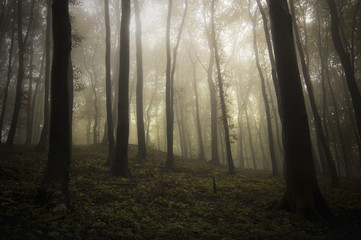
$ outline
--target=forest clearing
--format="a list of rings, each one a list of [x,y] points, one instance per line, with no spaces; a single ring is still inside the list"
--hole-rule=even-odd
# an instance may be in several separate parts
[[[42,178],[47,154],[16,147],[10,150],[0,150],[0,203],[1,207],[0,218],[1,240],[14,239],[146,239],[288,239],[306,240],[311,239],[361,239],[361,180],[341,179],[340,187],[336,189],[330,188],[330,180],[324,177],[319,178],[320,188],[336,219],[330,222],[310,222],[293,213],[269,209],[273,202],[279,200],[283,194],[284,180],[280,177],[272,177],[271,171],[236,170],[236,175],[229,175],[226,169],[201,163],[191,163],[177,158],[175,171],[167,171],[164,167],[166,153],[155,150],[149,150],[149,161],[143,165],[138,163],[134,166],[130,160],[130,167],[134,177],[129,179],[120,178],[111,176],[104,164],[106,160],[106,147],[74,147],[69,187],[71,202],[69,210],[59,209],[49,213],[47,209],[34,204],[34,197]],[[136,155],[136,146],[132,145],[129,150],[131,159]],[[214,178],[216,185],[214,190],[212,178]]]

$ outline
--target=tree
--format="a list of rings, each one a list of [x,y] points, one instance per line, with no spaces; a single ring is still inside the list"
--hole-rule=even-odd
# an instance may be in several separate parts
[[[38,144],[37,143],[36,149],[39,151],[45,151],[47,148],[49,135],[48,137],[49,127],[49,100],[50,78],[50,53],[51,31],[51,24],[52,20],[51,7],[51,1],[47,0],[47,7],[46,26],[45,49],[45,57],[46,61],[45,66],[45,76],[44,83],[45,87],[44,94],[44,121],[43,126]]]
[[[174,79],[176,64],[177,57],[177,53],[181,37],[183,27],[187,11],[187,0],[185,0],[185,7],[181,24],[178,32],[176,45],[173,49],[173,62],[170,49],[170,30],[172,7],[172,0],[169,0],[167,21],[166,34],[166,51],[167,55],[166,78],[166,112],[167,134],[167,153],[166,168],[171,170],[174,169],[173,143],[174,115]]]
[[[218,83],[220,102],[222,114],[222,118],[224,130],[225,136],[224,134],[225,139],[226,147],[227,158],[229,170],[229,173],[232,174],[234,173],[234,165],[232,156],[230,138],[229,133],[229,129],[227,112],[225,100],[225,94],[223,84],[223,80],[221,70],[219,53],[218,48],[216,41],[215,29],[214,16],[214,0],[212,0],[211,5],[211,33],[216,65],[217,71]]]
[[[271,29],[279,81],[280,98],[281,118],[283,129],[285,160],[285,171],[286,187],[284,195],[279,207],[300,213],[304,218],[313,219],[326,218],[330,216],[330,211],[320,191],[317,180],[312,152],[308,121],[303,95],[300,76],[298,68],[292,25],[292,18],[290,14],[286,0],[269,0],[268,3],[271,22]]]
[[[134,7],[136,27],[136,51],[137,73],[136,99],[137,124],[138,144],[138,159],[142,162],[146,160],[146,155],[145,132],[144,128],[143,105],[143,56],[142,49],[142,31],[140,15],[140,11],[139,0],[134,0]]]
[[[353,64],[352,63],[349,54],[343,45],[339,31],[340,31],[340,23],[336,4],[334,0],[327,0],[330,12],[331,18],[331,30],[334,46],[339,57],[345,73],[346,81],[350,95],[351,95],[352,103],[355,112],[356,122],[359,134],[361,137],[361,95],[356,81]]]
[[[65,208],[69,201],[68,194],[69,170],[71,158],[71,153],[72,139],[71,135],[72,127],[72,77],[70,76],[71,70],[71,26],[68,5],[68,0],[54,0],[52,4],[53,25],[53,40],[54,44],[53,51],[53,61],[51,77],[51,104],[49,142],[49,151],[45,178],[38,192],[35,201],[40,204],[48,204],[55,209],[60,210]]]
[[[127,178],[131,177],[131,173],[128,166],[128,152],[129,130],[129,35],[130,13],[130,0],[121,0],[122,8],[121,27],[120,34],[120,38],[121,46],[120,44],[119,73],[119,82],[118,87],[119,91],[118,102],[118,118],[116,140],[116,144],[115,149],[114,158],[111,164],[111,172],[113,176],[118,176],[122,177]]]
[[[213,76],[214,56],[213,41],[211,36],[211,32],[209,24],[207,24],[206,19],[207,18],[206,13],[206,3],[207,2],[203,1],[203,19],[206,36],[209,49],[209,59],[207,71],[207,81],[210,95],[211,121],[211,159],[208,163],[215,165],[220,165],[219,158],[218,146],[217,123],[217,102],[215,85],[213,81],[212,74]]]
[[[268,132],[269,148],[271,158],[272,168],[272,172],[273,176],[278,176],[278,171],[275,153],[272,128],[271,119],[270,107],[269,106],[268,99],[266,91],[265,81],[259,59],[257,40],[256,31],[256,11],[253,17],[251,13],[251,7],[249,3],[249,13],[253,26],[252,30],[253,34],[253,44],[254,48],[256,65],[259,75],[261,83],[262,96],[264,101],[265,111],[266,109],[267,128]]]
[[[18,75],[16,87],[16,91],[15,104],[13,112],[11,124],[8,137],[5,145],[13,145],[14,140],[18,122],[20,111],[22,96],[23,85],[24,75],[24,59],[25,47],[27,40],[28,35],[32,22],[33,16],[34,0],[32,3],[32,9],[29,24],[25,37],[23,35],[23,22],[22,24],[23,19],[22,14],[23,16],[22,9],[22,0],[18,0],[17,5],[17,14],[18,36],[19,59]]]
[[[105,17],[106,37],[106,51],[105,55],[106,75],[106,99],[107,121],[107,127],[108,147],[108,159],[107,161],[109,165],[112,160],[113,156],[115,141],[113,131],[114,131],[112,111],[112,107],[111,78],[110,51],[111,51],[110,36],[109,12],[109,2],[110,1],[106,0],[104,2]]]
[[[6,105],[8,98],[8,94],[9,86],[11,78],[12,66],[13,62],[12,64],[13,51],[14,43],[15,36],[14,38],[15,32],[15,10],[13,13],[13,21],[11,35],[11,39],[9,52],[9,56],[7,74],[7,79],[5,88],[4,97],[1,115],[0,118],[0,144],[2,141],[2,134],[4,119],[5,115]],[[15,3],[14,1],[14,5],[15,7]]]
[[[293,0],[290,0],[290,6],[291,12],[293,19],[293,26],[295,38],[301,64],[303,74],[307,89],[308,95],[310,102],[311,108],[314,118],[316,130],[326,157],[326,160],[331,178],[333,187],[337,187],[339,184],[339,180],[337,174],[336,168],[330,149],[328,140],[326,138],[322,124],[320,116],[317,109],[313,88],[310,75],[308,69],[306,62],[299,34],[298,27],[296,22]]]

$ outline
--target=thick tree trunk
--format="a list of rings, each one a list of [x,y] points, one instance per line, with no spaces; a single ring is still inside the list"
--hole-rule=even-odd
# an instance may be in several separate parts
[[[56,210],[64,210],[69,201],[68,194],[69,170],[71,158],[71,151],[72,141],[71,137],[72,125],[72,115],[71,111],[72,105],[72,79],[69,75],[71,72],[69,68],[71,63],[71,26],[67,0],[54,0],[52,5],[53,23],[53,39],[54,43],[53,60],[51,84],[51,107],[49,143],[49,152],[45,179],[36,197],[36,202],[42,204],[48,204]]]
[[[218,80],[218,84],[220,101],[222,114],[222,118],[224,130],[225,138],[226,149],[227,159],[229,169],[229,173],[231,174],[235,173],[234,166],[232,155],[230,139],[229,128],[227,112],[225,100],[225,94],[223,86],[223,81],[219,57],[218,47],[216,41],[215,31],[214,20],[214,1],[216,0],[212,0],[211,5],[211,32],[216,64]]]
[[[297,47],[300,58],[302,70],[307,89],[308,95],[310,102],[311,108],[314,118],[315,122],[316,132],[318,134],[319,140],[321,144],[325,154],[325,159],[327,163],[329,172],[332,182],[332,187],[337,187],[339,184],[339,180],[337,174],[336,167],[330,149],[328,140],[326,139],[320,116],[317,109],[313,88],[310,75],[308,69],[306,62],[299,34],[298,27],[295,21],[295,12],[294,7],[293,0],[290,0],[290,4],[291,12],[293,20],[293,26],[295,37]]]
[[[130,13],[130,0],[122,0],[122,10],[120,40],[121,44],[120,48],[119,85],[118,114],[118,119],[116,141],[115,152],[111,167],[111,172],[113,176],[118,176],[127,178],[132,177],[128,165],[128,152],[129,130],[129,35]]]
[[[361,96],[356,80],[352,63],[350,57],[348,53],[343,46],[339,31],[340,27],[339,18],[336,5],[334,0],[327,0],[330,12],[331,18],[331,29],[334,46],[339,57],[342,65],[344,69],[347,85],[351,96],[353,108],[354,108],[356,120],[359,136],[361,136]]]
[[[311,219],[317,219],[330,216],[330,212],[326,203],[320,191],[318,184],[313,160],[311,142],[308,122],[306,110],[298,67],[292,27],[292,18],[289,12],[286,0],[268,0],[271,28],[276,60],[277,71],[279,80],[280,96],[281,119],[283,127],[285,158],[285,168],[286,188],[284,196],[279,207],[298,212],[306,218]]]
[[[144,128],[143,105],[143,68],[142,45],[142,32],[140,16],[140,11],[139,0],[134,0],[134,7],[136,27],[136,52],[137,74],[136,99],[137,126],[138,144],[138,153],[137,158],[142,162],[146,161],[146,153],[145,132]]]

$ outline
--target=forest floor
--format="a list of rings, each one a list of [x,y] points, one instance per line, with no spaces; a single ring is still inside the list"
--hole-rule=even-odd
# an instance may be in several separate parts
[[[309,222],[296,215],[285,211],[268,210],[273,201],[281,199],[284,189],[283,178],[273,178],[270,171],[237,170],[236,175],[229,175],[226,169],[210,166],[206,164],[176,160],[176,171],[169,172],[164,169],[165,153],[148,149],[148,162],[142,165],[130,163],[131,171],[134,177],[130,179],[112,177],[105,165],[107,151],[105,147],[74,147],[70,179],[70,197],[71,205],[68,211],[53,212],[32,203],[42,178],[47,158],[45,153],[34,152],[31,148],[18,147],[0,150],[0,239],[108,239],[162,239],[166,240],[179,239],[299,239],[361,239],[361,180],[341,179],[341,187],[332,190],[328,178],[320,177],[319,183],[326,200],[338,220],[334,223],[320,222]],[[130,159],[134,158],[137,150],[135,146],[130,146]],[[213,177],[217,185],[214,193]]]

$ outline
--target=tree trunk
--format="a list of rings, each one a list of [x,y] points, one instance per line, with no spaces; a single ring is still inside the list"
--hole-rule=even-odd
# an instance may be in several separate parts
[[[222,118],[224,130],[225,138],[226,149],[228,165],[229,169],[229,173],[231,174],[235,173],[234,166],[232,155],[229,131],[228,119],[226,106],[225,99],[225,93],[223,87],[223,81],[219,57],[218,47],[216,41],[215,31],[214,18],[214,1],[216,0],[212,0],[211,5],[211,32],[216,64],[218,80],[218,84],[220,101],[222,114]]]
[[[49,125],[49,100],[50,78],[50,44],[51,38],[50,40],[51,26],[52,19],[51,8],[51,4],[50,0],[47,0],[47,18],[46,16],[47,24],[46,30],[45,47],[45,55],[46,60],[45,69],[45,77],[44,81],[45,86],[44,103],[44,121],[43,126],[38,144],[37,143],[36,149],[39,151],[46,151],[48,145],[49,135],[48,137]]]
[[[173,143],[173,135],[174,135],[173,131],[174,127],[174,79],[176,64],[177,57],[177,53],[180,41],[186,15],[187,11],[187,0],[185,0],[185,7],[181,24],[178,32],[176,45],[173,49],[173,62],[172,59],[170,49],[170,28],[172,8],[172,0],[169,0],[166,36],[166,44],[167,58],[166,81],[166,104],[167,138],[167,153],[166,168],[170,170],[174,169]]]
[[[33,78],[33,65],[34,49],[33,44],[34,46],[33,39],[31,39],[30,56],[30,67],[29,72],[30,70],[29,78],[29,82],[27,103],[26,122],[26,144],[30,145],[31,143],[33,128],[33,124],[32,105],[32,98]]]
[[[199,106],[198,91],[196,75],[196,71],[195,64],[196,63],[192,62],[193,66],[193,86],[195,97],[196,118],[196,123],[198,139],[199,153],[199,158],[201,161],[205,161],[204,149],[203,142],[201,125],[200,116]]]
[[[140,15],[140,11],[139,0],[135,0],[134,3],[135,20],[136,26],[136,52],[137,74],[136,99],[137,126],[138,142],[138,153],[137,158],[142,162],[146,161],[146,153],[145,132],[144,128],[143,105],[143,68],[142,45],[142,32]]]
[[[122,177],[127,178],[131,177],[131,173],[128,166],[128,152],[129,130],[129,35],[130,13],[130,0],[122,0],[122,12],[121,23],[120,40],[121,44],[120,48],[119,85],[118,114],[117,132],[116,139],[116,143],[114,157],[111,167],[111,172],[113,176],[118,176]]]
[[[15,14],[13,17],[12,31],[11,35],[11,39],[9,53],[8,67],[7,74],[7,79],[5,88],[3,104],[0,120],[0,144],[2,143],[2,139],[3,135],[2,136],[3,125],[5,114],[6,107],[8,95],[9,86],[11,78],[12,66],[13,49],[14,45],[15,21]],[[15,6],[15,1],[14,4]]]
[[[300,58],[302,70],[307,89],[308,95],[310,102],[311,108],[314,118],[315,122],[316,132],[318,135],[321,144],[324,151],[328,168],[332,182],[332,186],[336,188],[339,184],[339,181],[333,157],[330,150],[329,143],[325,136],[320,116],[318,112],[314,95],[313,88],[307,65],[306,64],[305,58],[300,38],[299,34],[298,27],[295,21],[295,12],[294,7],[293,0],[290,0],[291,13],[293,17],[293,26],[296,43],[298,51]]]
[[[298,67],[292,27],[292,18],[289,12],[286,0],[268,0],[271,28],[276,60],[277,71],[279,80],[280,96],[281,119],[283,128],[285,159],[285,169],[286,187],[284,196],[279,207],[297,212],[308,219],[317,220],[321,217],[329,217],[331,213],[320,191],[317,180],[313,158],[309,128],[306,110]]]
[[[71,151],[72,141],[71,137],[72,125],[72,115],[71,111],[72,105],[72,79],[69,75],[71,72],[69,68],[71,63],[71,26],[67,0],[54,0],[52,5],[53,23],[53,39],[54,43],[53,60],[51,83],[51,107],[49,143],[49,151],[45,179],[36,196],[36,202],[42,204],[48,204],[56,210],[64,210],[69,201],[68,194],[69,170],[71,158]]]
[[[277,165],[274,146],[273,135],[272,127],[270,110],[266,90],[265,81],[261,67],[259,61],[258,48],[257,44],[256,31],[256,21],[255,17],[253,17],[250,11],[250,6],[249,8],[249,14],[253,24],[253,41],[255,56],[256,64],[260,79],[261,83],[261,85],[262,95],[265,107],[266,112],[267,126],[268,133],[269,147],[270,154],[272,166],[272,172],[273,176],[277,176],[279,175]],[[263,160],[266,161],[266,159]]]
[[[173,130],[174,126],[173,119],[174,114],[173,111],[173,105],[172,105],[174,97],[172,93],[173,86],[171,80],[171,62],[170,39],[170,26],[171,22],[172,4],[172,0],[169,0],[168,9],[167,23],[166,32],[166,53],[167,57],[166,68],[166,118],[167,148],[167,152],[166,169],[174,169],[173,142]]]
[[[14,107],[9,133],[6,143],[6,145],[11,146],[13,145],[19,117],[22,96],[24,73],[24,59],[25,45],[23,37],[22,16],[22,0],[18,0],[17,9],[17,15],[18,37],[19,59],[18,74],[16,88],[15,104]]]
[[[257,170],[257,167],[255,155],[253,144],[251,131],[250,128],[249,117],[248,110],[247,108],[245,109],[246,117],[247,127],[249,139],[249,141],[251,152],[252,160],[254,169]]]
[[[356,120],[359,136],[361,136],[361,96],[356,80],[355,76],[354,71],[350,57],[348,53],[343,46],[339,31],[340,27],[339,19],[336,5],[334,0],[327,0],[330,12],[331,18],[331,29],[334,46],[339,57],[344,70],[347,84],[351,97],[353,106],[355,113]]]
[[[105,38],[106,44],[105,63],[106,71],[106,100],[107,122],[107,128],[105,131],[107,132],[108,148],[108,158],[106,164],[106,165],[110,165],[111,162],[113,158],[114,148],[115,143],[114,134],[114,129],[112,111],[112,97],[111,74],[111,40],[110,31],[109,6],[109,2],[110,1],[106,0],[104,2],[105,22],[106,34]]]

